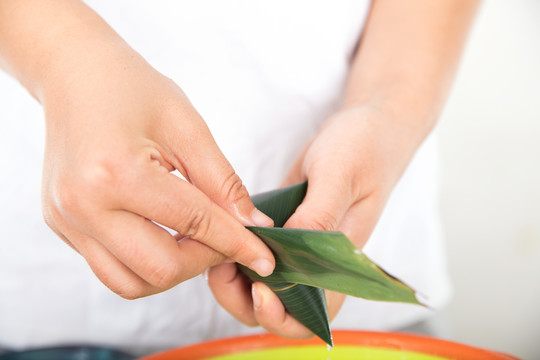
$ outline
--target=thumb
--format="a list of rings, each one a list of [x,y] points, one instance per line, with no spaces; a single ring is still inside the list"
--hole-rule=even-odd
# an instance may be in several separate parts
[[[353,202],[353,196],[350,188],[345,181],[343,181],[328,168],[321,171],[314,171],[308,175],[308,187],[306,195],[302,203],[296,210],[283,227],[292,228],[329,231],[337,231],[345,215]]]

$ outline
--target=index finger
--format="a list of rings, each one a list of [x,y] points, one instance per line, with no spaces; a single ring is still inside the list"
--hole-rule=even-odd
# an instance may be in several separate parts
[[[170,228],[185,236],[205,244],[219,252],[250,268],[262,276],[267,276],[271,274],[275,264],[273,255],[266,245],[256,236],[194,186],[172,174],[150,169],[135,177],[137,181],[133,184],[129,183],[119,186],[120,192],[116,197],[120,207]]]

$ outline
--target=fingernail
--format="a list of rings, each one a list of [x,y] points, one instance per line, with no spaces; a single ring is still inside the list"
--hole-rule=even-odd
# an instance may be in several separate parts
[[[259,210],[255,208],[251,213],[251,218],[255,225],[263,227],[269,227],[273,225],[273,220]]]
[[[208,277],[209,269],[208,267],[203,273],[203,278],[207,281],[208,281]]]
[[[255,286],[252,286],[252,296],[254,308],[258,310],[259,309],[261,308],[262,302],[262,298],[261,296],[256,289]]]
[[[250,268],[259,274],[260,276],[265,277],[271,275],[274,267],[270,261],[266,259],[258,259],[251,264]]]

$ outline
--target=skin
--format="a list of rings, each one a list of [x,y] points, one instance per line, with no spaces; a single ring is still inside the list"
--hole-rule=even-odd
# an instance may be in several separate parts
[[[273,271],[274,257],[263,242],[246,229],[244,225],[272,226],[272,221],[253,207],[245,187],[219,149],[203,120],[177,85],[154,69],[122,40],[98,15],[80,1],[40,0],[0,1],[0,65],[19,80],[43,106],[46,122],[46,144],[43,171],[42,204],[45,221],[64,241],[83,256],[99,279],[113,291],[125,298],[132,299],[163,291],[199,274],[209,267],[226,261],[243,263],[265,277]],[[153,222],[167,226],[180,234],[175,238]],[[189,182],[180,179],[169,172],[177,169]]]
[[[276,334],[295,338],[311,336],[310,332],[285,312],[277,297],[262,283],[250,284],[231,261],[239,262],[266,276],[273,270],[274,259],[263,243],[242,226],[247,225],[271,226],[271,220],[257,212],[240,180],[217,146],[204,122],[178,86],[152,68],[136,53],[94,12],[79,1],[41,0],[14,0],[0,2],[0,66],[17,78],[43,106],[47,125],[43,180],[43,211],[46,222],[59,236],[83,256],[101,281],[119,295],[131,299],[163,291],[207,269],[209,285],[220,304],[239,320],[248,325],[259,325]],[[308,179],[309,184],[306,198],[285,227],[343,231],[360,249],[365,245],[393,188],[420,144],[433,127],[448,93],[477,3],[471,0],[413,0],[405,2],[375,0],[365,30],[353,61],[342,109],[329,118],[298,159],[282,185],[287,185]],[[345,298],[342,294],[327,292],[330,318],[335,317]],[[181,234],[176,239],[151,221],[166,225]],[[189,181],[185,182],[170,174],[176,168]]]
[[[284,227],[344,232],[361,249],[369,238],[394,187],[419,146],[434,126],[450,89],[464,44],[478,4],[469,0],[413,0],[404,2],[376,0],[373,4],[364,33],[353,61],[342,108],[329,118],[298,159],[282,185],[290,185],[308,179],[308,191],[304,201]],[[208,280],[217,300],[236,318],[248,325],[260,325],[269,331],[285,337],[300,338],[313,336],[310,332],[287,313],[278,298],[266,285],[259,283],[250,284],[233,264],[223,264],[210,269]],[[345,295],[326,291],[330,319],[335,318],[345,299]]]

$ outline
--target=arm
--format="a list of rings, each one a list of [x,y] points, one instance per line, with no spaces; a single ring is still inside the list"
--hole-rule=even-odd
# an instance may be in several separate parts
[[[373,4],[364,33],[352,63],[342,109],[329,118],[294,165],[283,185],[288,185],[308,179],[310,185],[305,199],[285,227],[343,231],[360,249],[364,246],[375,226],[391,192],[418,147],[433,127],[449,91],[476,7],[478,2],[467,0],[416,0],[403,2],[376,0]],[[290,337],[305,337],[310,333],[286,312],[275,294],[262,283],[254,283],[250,293],[229,263],[211,268],[209,282],[218,301],[240,320],[248,324],[259,324],[271,332]],[[344,295],[326,292],[330,318],[335,317],[345,299]],[[247,296],[243,302],[231,302],[225,294],[232,290],[243,291]]]
[[[165,290],[229,258],[244,264],[265,276],[272,271],[274,259],[269,249],[243,226],[250,224],[270,225],[271,221],[255,209],[239,178],[218,148],[203,120],[177,85],[154,69],[122,40],[98,15],[79,0],[14,0],[0,2],[0,65],[20,81],[43,106],[46,120],[46,143],[43,176],[42,202],[44,217],[49,226],[67,243],[82,255],[99,278],[115,292],[126,298],[136,298]],[[155,223],[177,230],[180,234],[176,239]],[[190,182],[183,181],[169,172],[178,169]]]

